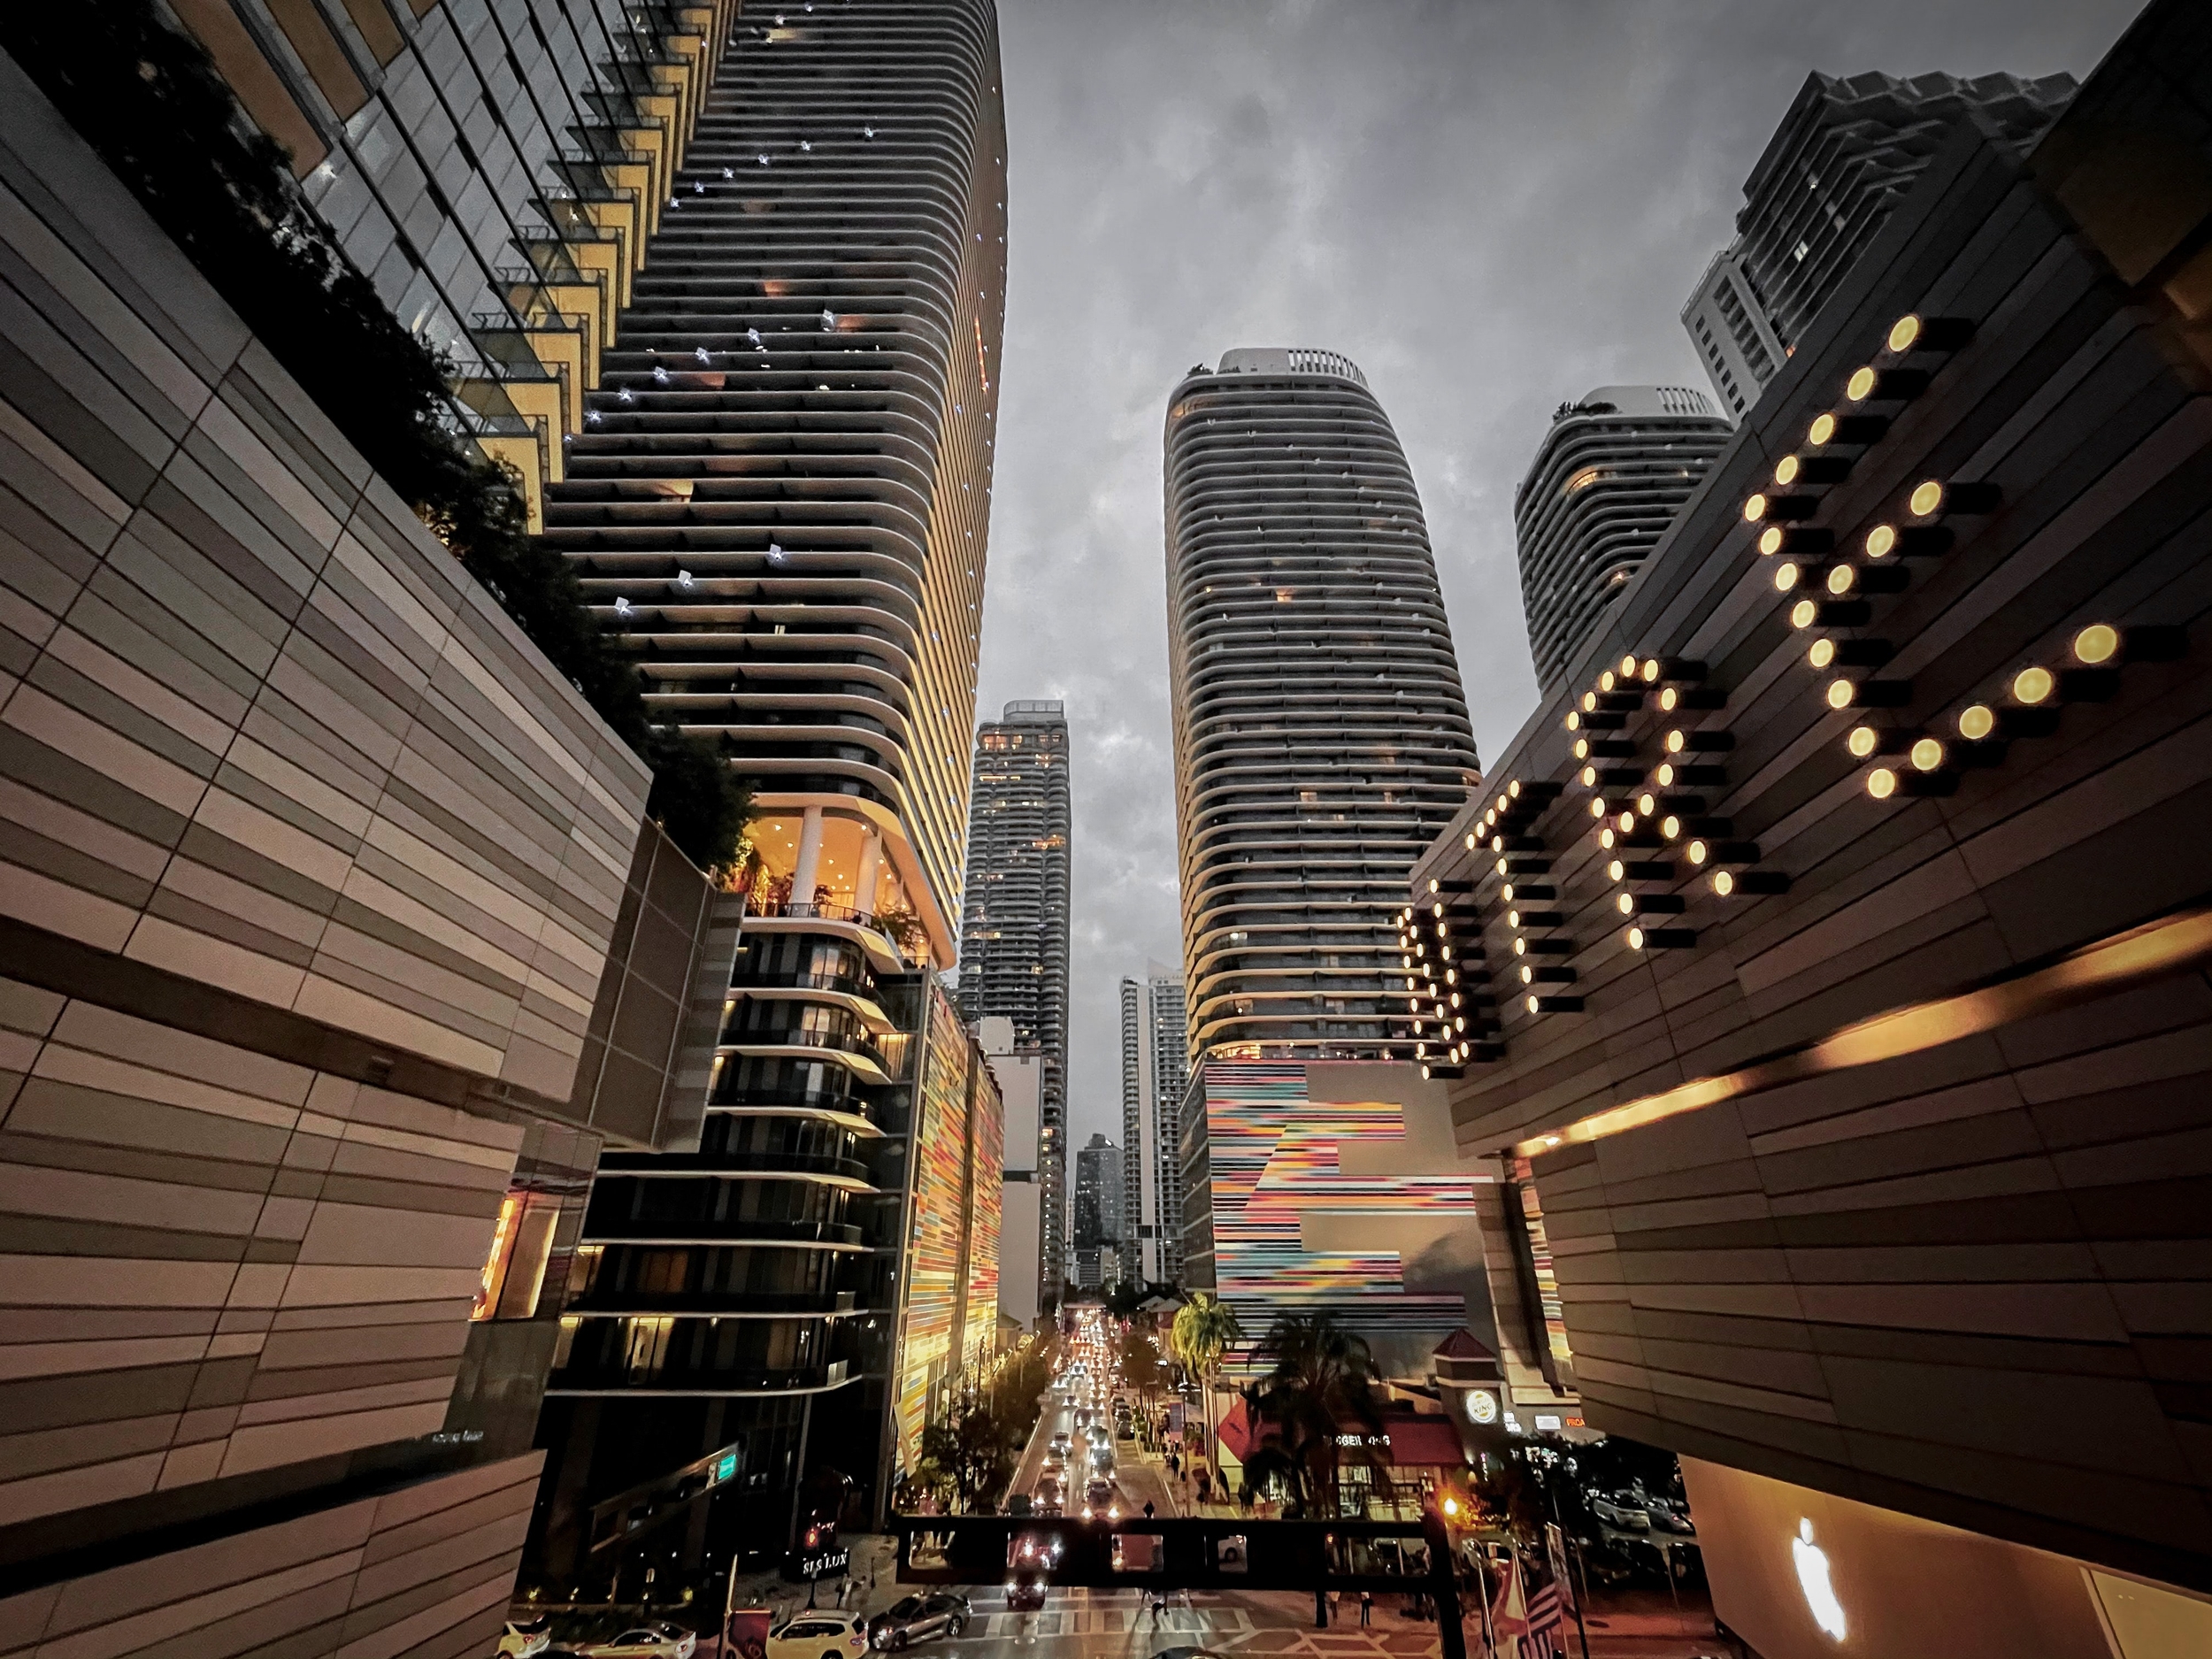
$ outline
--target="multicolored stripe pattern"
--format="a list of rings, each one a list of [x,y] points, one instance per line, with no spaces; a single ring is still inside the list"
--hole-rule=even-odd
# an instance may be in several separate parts
[[[1217,1291],[1255,1336],[1279,1312],[1327,1310],[1363,1332],[1448,1331],[1465,1320],[1465,1302],[1458,1295],[1413,1294],[1404,1288],[1402,1261],[1396,1251],[1322,1252],[1302,1248],[1299,1218],[1305,1212],[1463,1215],[1470,1228],[1477,1225],[1471,1181],[1460,1174],[1377,1176],[1348,1174],[1340,1168],[1340,1148],[1348,1141],[1398,1139],[1404,1133],[1403,1108],[1395,1102],[1315,1104],[1309,1096],[1306,1067],[1302,1064],[1210,1062],[1202,1068]]]

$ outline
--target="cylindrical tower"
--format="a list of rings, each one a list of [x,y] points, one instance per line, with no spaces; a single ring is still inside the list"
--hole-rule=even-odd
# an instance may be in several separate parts
[[[1460,807],[1479,769],[1431,549],[1409,468],[1388,421],[1356,365],[1333,352],[1272,349],[1229,351],[1215,371],[1195,368],[1172,394],[1165,429],[1167,572],[1188,1032],[1193,1057],[1411,1057],[1397,982],[1395,915],[1413,860]]]
[[[1599,387],[1578,402],[1562,404],[1516,495],[1515,511],[1521,584],[1532,655],[1540,683],[1548,695],[1563,682],[1609,606],[1631,580],[1724,448],[1733,429],[1700,391],[1670,385]]]

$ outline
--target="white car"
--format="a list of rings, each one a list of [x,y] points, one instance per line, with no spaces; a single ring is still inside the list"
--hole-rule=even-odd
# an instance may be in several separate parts
[[[504,1624],[497,1652],[510,1659],[532,1659],[550,1645],[551,1619],[549,1615],[540,1614],[529,1618],[511,1618]]]
[[[689,1659],[699,1644],[699,1632],[661,1619],[654,1624],[634,1624],[611,1641],[593,1641],[579,1650],[591,1659]]]
[[[691,1659],[697,1643],[697,1633],[665,1621],[628,1628],[609,1641],[586,1645],[580,1650],[590,1659]]]
[[[831,1609],[800,1612],[770,1633],[766,1649],[767,1659],[854,1659],[870,1651],[866,1616]]]

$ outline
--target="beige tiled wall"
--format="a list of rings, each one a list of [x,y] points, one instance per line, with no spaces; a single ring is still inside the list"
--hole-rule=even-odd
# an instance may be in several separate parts
[[[0,373],[0,914],[557,1102],[567,1099],[641,816],[647,772],[343,441],[14,70],[0,64],[0,313],[7,365]]]
[[[641,823],[647,772],[342,438],[4,56],[0,58],[0,1571],[27,1592],[0,1601],[0,1653],[125,1654],[486,1652],[510,1591],[538,1459],[498,1460],[482,1429],[442,1434],[494,1224],[532,1123],[565,1123]]]
[[[403,1653],[428,1659],[488,1654],[496,1644],[529,1517],[541,1458],[534,1453],[419,1483],[403,1489],[0,1599],[0,1655],[80,1659],[150,1652],[172,1659],[222,1659],[249,1654],[383,1659]]]
[[[521,1128],[337,1077],[8,980],[0,980],[0,1525],[435,1432],[443,1421],[491,1229],[524,1135]]]

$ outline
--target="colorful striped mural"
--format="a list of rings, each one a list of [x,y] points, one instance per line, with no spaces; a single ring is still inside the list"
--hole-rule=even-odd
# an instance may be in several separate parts
[[[1302,1064],[1212,1062],[1203,1067],[1217,1290],[1256,1338],[1279,1312],[1329,1310],[1360,1332],[1448,1333],[1467,1317],[1461,1295],[1415,1294],[1405,1290],[1402,1261],[1395,1249],[1349,1252],[1308,1250],[1301,1241],[1301,1216],[1309,1213],[1451,1216],[1476,1226],[1472,1185],[1465,1173],[1370,1176],[1344,1173],[1339,1148],[1348,1141],[1399,1139],[1404,1133],[1403,1107],[1395,1102],[1316,1104],[1309,1097],[1306,1067]]]
[[[912,1196],[907,1219],[906,1283],[898,1343],[895,1394],[899,1469],[912,1467],[933,1386],[988,1352],[995,1333],[1004,1109],[997,1085],[951,998],[933,981],[914,1118]]]

